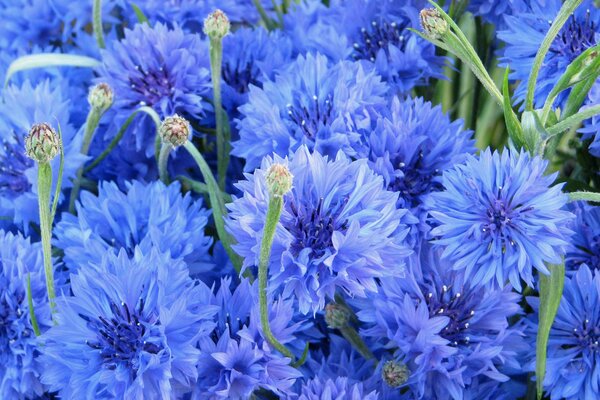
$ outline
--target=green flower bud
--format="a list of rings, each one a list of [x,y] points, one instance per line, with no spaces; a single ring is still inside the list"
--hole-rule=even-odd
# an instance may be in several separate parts
[[[429,36],[434,39],[438,39],[448,32],[448,24],[443,18],[437,9],[430,8],[428,9],[423,9],[420,13],[420,21],[424,31]]]
[[[328,327],[332,329],[339,329],[343,328],[347,326],[350,318],[350,313],[348,309],[344,306],[336,303],[328,303],[325,308],[325,320]]]
[[[212,38],[220,39],[227,35],[230,31],[230,22],[228,18],[224,12],[218,9],[217,9],[206,17],[204,21],[204,25],[203,30],[206,35]]]
[[[191,128],[187,120],[177,115],[173,115],[164,119],[159,130],[160,136],[163,142],[171,145],[174,147],[180,146],[186,143],[191,132]]]
[[[267,187],[270,193],[274,196],[280,197],[284,195],[290,191],[292,186],[293,181],[293,177],[286,165],[280,164],[274,164],[269,167],[266,175],[266,179]]]
[[[88,101],[91,107],[103,112],[109,109],[113,102],[113,92],[111,88],[107,83],[101,83],[91,88],[90,89],[88,95]]]
[[[25,143],[26,155],[30,158],[39,163],[47,163],[59,154],[61,146],[60,139],[54,129],[48,123],[41,123],[33,125],[25,139]]]
[[[400,386],[407,382],[410,375],[410,371],[407,366],[403,363],[398,362],[392,360],[385,362],[385,363],[382,369],[382,377],[388,386],[395,388]]]

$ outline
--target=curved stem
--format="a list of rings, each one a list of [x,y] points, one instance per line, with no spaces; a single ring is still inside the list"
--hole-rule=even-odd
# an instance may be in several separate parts
[[[35,315],[33,300],[32,298],[31,283],[30,273],[28,273],[27,278],[27,298],[30,317],[33,330],[36,336],[40,336],[41,332],[40,333],[39,325],[37,319]]]
[[[600,114],[600,105],[596,105],[585,109],[571,116],[546,129],[550,137],[554,136],[574,127],[578,126],[583,121],[592,117]]]
[[[266,219],[261,244],[258,273],[259,289],[259,300],[261,324],[264,336],[274,348],[287,357],[294,361],[294,356],[287,348],[276,339],[272,333],[269,323],[269,312],[267,302],[267,287],[268,269],[270,261],[271,249],[275,232],[281,214],[283,199],[279,196],[271,196],[269,201]]]
[[[105,48],[105,44],[103,32],[102,19],[102,0],[93,0],[93,29],[96,39],[99,48],[103,49]]]
[[[160,180],[166,185],[168,185],[170,181],[168,172],[167,168],[168,160],[172,148],[171,144],[163,143],[161,147],[158,162],[158,167]]]
[[[42,163],[38,165],[38,201],[39,209],[40,227],[42,242],[44,267],[48,297],[52,313],[56,313],[55,306],[55,295],[53,269],[51,257],[51,236],[52,222],[50,218],[50,211],[49,207],[52,178],[52,173],[50,163]]]
[[[367,360],[374,359],[374,356],[368,347],[354,328],[348,325],[339,329],[346,340],[351,343],[354,348]]]

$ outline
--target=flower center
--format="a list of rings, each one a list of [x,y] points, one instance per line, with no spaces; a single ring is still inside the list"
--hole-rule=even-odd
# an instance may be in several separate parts
[[[3,197],[7,197],[13,199],[17,197],[21,194],[30,190],[31,186],[24,172],[34,165],[34,161],[29,158],[25,155],[25,148],[22,140],[19,136],[15,136],[16,142],[12,143],[4,142],[3,148],[3,152],[0,152],[0,193]]]
[[[287,105],[289,119],[300,128],[305,137],[309,139],[314,140],[321,128],[328,125],[333,118],[332,113],[333,107],[331,95],[328,95],[326,99],[322,101],[315,95],[314,95],[308,105],[292,104]]]
[[[239,93],[244,93],[248,92],[250,83],[258,87],[260,83],[257,79],[257,74],[253,62],[248,62],[244,65],[240,65],[240,60],[238,60],[236,64],[233,65],[228,62],[225,62],[222,70],[222,77],[225,82]]]
[[[449,324],[439,333],[442,337],[450,341],[450,345],[457,346],[460,344],[469,344],[471,339],[468,334],[470,325],[469,321],[475,314],[474,307],[475,305],[474,296],[464,296],[459,292],[452,294],[448,286],[443,285],[441,292],[428,292],[426,299],[428,306],[430,317],[439,316],[444,316],[449,318]]]
[[[584,21],[577,21],[573,15],[555,39],[551,46],[550,51],[561,55],[567,57],[570,62],[572,61],[584,51],[596,44],[595,35],[596,26],[590,17],[590,12],[588,9]]]
[[[589,319],[585,319],[578,327],[573,329],[573,334],[577,342],[577,346],[583,349],[587,349],[593,352],[599,351],[600,347],[600,327],[598,323],[591,323]],[[566,345],[569,347],[567,348],[572,348],[573,346]]]
[[[440,174],[438,169],[433,170],[433,174],[422,165],[423,157],[423,151],[419,151],[417,159],[410,160],[408,164],[402,161],[396,163],[399,171],[402,175],[390,182],[388,189],[402,194],[402,198],[412,207],[417,207],[420,203],[419,198],[423,195],[429,193],[434,190],[441,190],[441,185],[433,182],[433,177]]]
[[[366,27],[361,28],[357,40],[353,45],[354,49],[353,56],[356,60],[361,59],[365,59],[374,62],[380,49],[387,49],[389,45],[395,46],[401,50],[405,49],[406,43],[405,30],[409,25],[410,21],[406,17],[402,17],[398,20],[393,22],[379,21],[381,22],[373,21]]]
[[[0,292],[0,337],[9,341],[13,341],[19,337],[19,336],[26,337],[30,336],[31,332],[30,330],[26,328],[21,332],[15,332],[11,327],[13,323],[21,318],[24,312],[21,306],[25,299],[25,292],[10,293],[4,293]],[[3,339],[0,342],[6,343]],[[7,281],[5,285],[9,285]]]
[[[138,73],[129,78],[130,85],[132,90],[140,94],[146,104],[151,106],[158,103],[161,99],[170,97],[174,94],[175,89],[169,78],[167,71],[162,67],[157,70],[153,70],[145,71],[142,66],[136,64],[135,68]]]
[[[80,313],[80,317],[87,321],[89,327],[97,332],[97,341],[86,341],[87,345],[93,349],[98,350],[106,368],[112,371],[122,365],[135,372],[138,366],[137,361],[140,351],[152,354],[158,354],[163,348],[162,343],[153,343],[149,341],[151,332],[160,322],[156,316],[152,315],[141,319],[144,308],[144,301],[140,299],[138,308],[131,311],[125,302],[119,308],[115,303],[111,303],[112,317],[98,316],[98,319],[92,319]]]
[[[320,198],[318,202],[317,207],[313,209],[303,206],[298,207],[293,201],[289,203],[290,210],[293,217],[290,226],[285,226],[293,235],[295,240],[291,247],[294,254],[297,255],[303,250],[307,248],[312,249],[312,254],[314,258],[319,258],[325,255],[333,245],[332,240],[332,235],[335,230],[341,230],[343,231],[347,229],[347,221],[340,222],[336,220],[338,212],[335,211],[330,214],[323,214],[323,198]]]

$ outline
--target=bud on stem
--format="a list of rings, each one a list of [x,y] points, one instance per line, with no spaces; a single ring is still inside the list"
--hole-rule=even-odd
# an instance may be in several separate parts
[[[384,363],[382,370],[382,377],[385,383],[389,386],[395,388],[399,387],[408,381],[408,379],[410,376],[410,371],[407,366],[403,363],[391,360]]]

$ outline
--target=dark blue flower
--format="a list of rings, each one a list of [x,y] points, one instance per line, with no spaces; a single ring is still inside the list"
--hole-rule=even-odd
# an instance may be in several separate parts
[[[500,289],[492,289],[481,286],[473,288],[469,285],[467,277],[439,258],[439,254],[428,247],[423,247],[420,256],[411,257],[410,272],[405,279],[394,278],[382,280],[380,293],[372,296],[371,304],[360,311],[357,316],[369,327],[363,333],[382,343],[396,359],[409,367],[411,375],[404,387],[410,390],[411,398],[459,399],[464,398],[490,398],[467,396],[471,389],[486,385],[497,387],[509,380],[508,373],[517,373],[522,369],[518,359],[529,349],[524,339],[521,326],[509,326],[509,319],[521,314],[520,298],[508,285]],[[394,394],[398,397],[400,388]]]
[[[80,154],[81,137],[70,123],[69,100],[64,99],[58,86],[51,85],[47,80],[35,86],[26,81],[19,87],[11,85],[2,92],[0,111],[0,173],[0,216],[4,217],[27,232],[30,222],[38,223],[37,182],[37,164],[25,156],[24,139],[33,124],[47,122],[56,129],[60,125],[65,153],[63,188],[72,187],[72,179],[80,165],[87,159]],[[53,184],[57,181],[59,162],[58,156],[51,163],[54,175]]]
[[[27,279],[30,279],[32,296],[36,318],[41,330],[44,331],[51,326],[50,308],[46,293],[45,278],[42,261],[42,251],[40,243],[31,244],[28,238],[0,230],[0,300],[0,399],[30,398],[44,394],[44,388],[40,381],[40,375],[42,370],[38,357],[39,353],[37,340],[33,331],[27,297]]]
[[[548,162],[539,157],[531,157],[528,153],[505,150],[502,154],[486,149],[479,157],[467,156],[466,162],[444,173],[442,183],[445,191],[433,193],[430,198],[432,202],[430,214],[439,225],[430,232],[439,239],[434,243],[445,248],[443,256],[453,263],[454,269],[463,270],[472,285],[482,284],[503,287],[508,279],[515,289],[521,290],[520,278],[533,287],[533,274],[532,267],[545,274],[549,273],[544,263],[560,263],[568,247],[568,240],[571,233],[568,226],[574,214],[562,209],[569,198],[561,191],[562,184],[552,186],[557,174],[544,175]]]
[[[574,213],[576,217],[573,227],[574,234],[571,240],[571,246],[568,251],[565,258],[565,265],[568,270],[574,271],[584,264],[595,270],[600,268],[600,208],[596,206],[592,206],[584,202],[572,203],[571,209]]]
[[[292,191],[285,195],[282,215],[275,236],[271,257],[270,280],[271,289],[282,288],[285,297],[291,293],[297,296],[301,313],[323,309],[327,298],[332,299],[338,289],[351,295],[363,297],[369,292],[377,291],[376,278],[401,275],[404,267],[404,258],[410,251],[402,245],[408,231],[403,223],[409,211],[396,208],[397,194],[384,190],[382,178],[371,171],[364,160],[352,162],[340,152],[336,159],[330,160],[316,152],[311,154],[305,145],[297,150],[289,164],[289,169],[294,176]],[[269,198],[265,180],[266,171],[273,162],[288,163],[276,155],[274,160],[268,157],[263,161],[263,166],[237,185],[243,196],[229,205],[230,212],[227,227],[237,242],[235,249],[244,259],[244,269],[258,265],[259,251]]]
[[[468,5],[468,9],[473,15],[481,17],[484,21],[495,25],[498,30],[504,28],[506,24],[505,24],[504,20],[507,15],[515,15],[525,10],[526,8],[526,4],[525,0],[471,0]]]
[[[132,255],[136,246],[145,251],[155,248],[168,253],[175,259],[183,258],[193,273],[200,273],[212,268],[208,251],[212,241],[210,237],[204,235],[203,231],[207,224],[210,212],[204,208],[201,200],[194,201],[188,192],[184,197],[180,191],[180,185],[176,182],[166,187],[160,180],[146,185],[137,181],[127,184],[124,192],[114,183],[104,182],[100,184],[97,196],[89,192],[81,192],[80,201],[76,204],[77,216],[65,213],[55,228],[56,246],[63,249],[65,265],[74,272],[90,263],[98,262],[106,252],[117,254],[122,249]]]
[[[547,354],[546,373],[544,381],[544,387],[552,399],[585,400],[598,398],[600,394],[599,384],[600,358],[598,350],[600,337],[600,312],[598,306],[600,302],[600,276],[597,270],[590,270],[587,265],[582,264],[573,276],[565,280],[563,292],[558,311],[550,332]],[[538,315],[534,315],[531,320],[530,340],[535,343]],[[532,303],[537,312],[539,306],[536,298]]]
[[[259,166],[263,157],[274,153],[284,157],[293,153],[303,144],[327,156],[334,157],[340,149],[350,156],[355,156],[359,150],[361,137],[357,130],[370,122],[366,110],[368,106],[385,105],[384,97],[388,88],[370,68],[366,68],[359,63],[343,61],[331,66],[325,56],[309,54],[305,57],[300,55],[293,64],[277,75],[274,81],[264,81],[262,89],[251,86],[248,103],[238,108],[243,117],[236,122],[241,139],[233,143],[232,154],[246,160],[246,171],[250,171]]]
[[[506,29],[498,32],[498,36],[505,44],[501,61],[511,68],[511,79],[519,82],[515,92],[516,99],[520,102],[524,100],[526,93],[528,80],[535,56],[546,34],[563,3],[561,0],[531,0],[528,5],[514,14],[505,17]],[[541,107],[550,91],[570,63],[581,53],[597,43],[600,23],[600,11],[594,5],[592,0],[585,0],[570,17],[553,42],[541,68],[536,84],[535,99],[535,107]],[[560,95],[556,105],[562,105],[569,91]]]
[[[196,365],[200,354],[195,345],[196,341],[208,334],[214,325],[213,318],[217,308],[209,304],[210,288],[189,278],[186,264],[172,259],[153,250],[146,254],[136,251],[131,259],[123,250],[117,257],[110,252],[99,262],[80,269],[78,273],[71,276],[72,296],[57,299],[57,323],[43,335],[42,360],[44,367],[42,382],[48,385],[50,391],[57,391],[62,399],[100,398],[131,399],[135,398],[156,399],[171,398],[191,390],[197,379]]]
[[[114,121],[114,125],[110,132],[116,132],[133,111],[143,104],[151,107],[163,118],[174,114],[178,114],[195,121],[204,117],[211,107],[206,101],[211,92],[208,44],[198,35],[185,33],[176,25],[172,30],[159,23],[152,27],[146,24],[138,24],[132,29],[126,29],[124,38],[109,45],[107,50],[102,51],[103,66],[99,80],[107,83],[114,89],[115,99],[113,107],[118,114]],[[149,157],[153,153],[156,128],[149,117],[143,116],[133,131],[128,133],[136,136],[136,150],[144,149]]]
[[[5,51],[8,49],[16,49],[23,48],[28,49],[34,46],[46,46],[52,44],[53,41],[58,42],[62,39],[62,28],[61,23],[52,6],[48,1],[42,0],[15,0],[13,1],[3,1],[0,5],[0,18],[3,22],[0,37],[0,50]]]
[[[231,280],[226,278],[221,281],[220,287],[210,302],[219,308],[216,326],[209,336],[203,338],[198,342],[201,355],[198,365],[199,379],[192,396],[192,400],[247,399],[256,390],[260,388],[272,391],[280,395],[287,392],[301,373],[289,365],[290,360],[271,349],[269,344],[263,339],[258,312],[257,285],[252,285],[245,279],[232,291],[230,287]],[[286,344],[294,341],[294,332],[303,329],[299,323],[290,324],[293,315],[292,302],[280,300],[271,303],[269,318],[274,336],[281,342]]]
[[[375,400],[379,399],[377,391],[370,391],[365,389],[362,383],[353,381],[346,377],[341,377],[322,379],[318,377],[311,379],[304,383],[298,396],[288,396],[288,398],[299,400]]]

